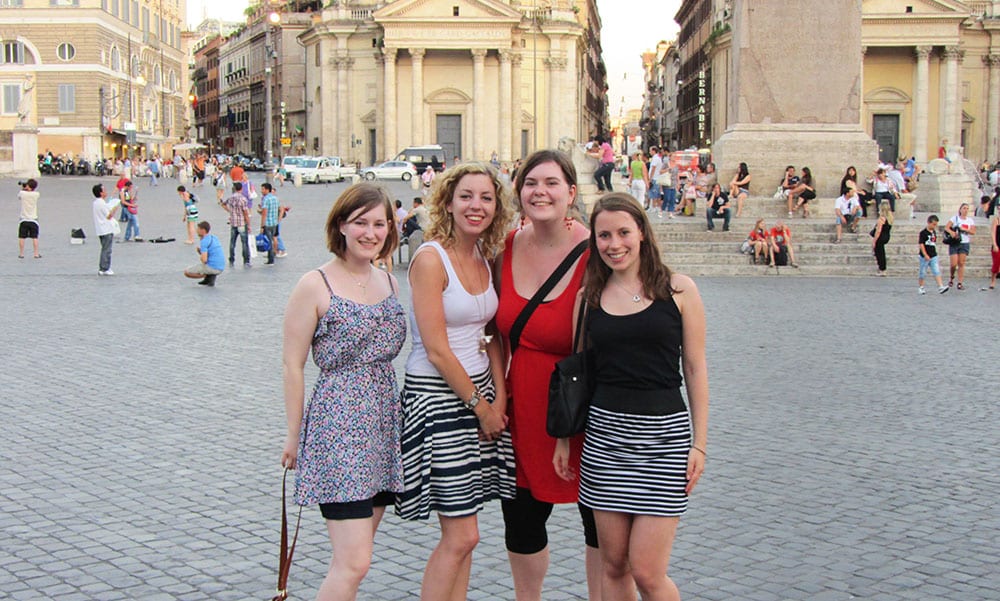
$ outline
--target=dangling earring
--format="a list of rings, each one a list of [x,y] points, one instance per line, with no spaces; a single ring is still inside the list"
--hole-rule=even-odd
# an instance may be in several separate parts
[[[571,216],[567,216],[565,217],[564,218],[564,227],[568,230],[572,229],[574,220]]]

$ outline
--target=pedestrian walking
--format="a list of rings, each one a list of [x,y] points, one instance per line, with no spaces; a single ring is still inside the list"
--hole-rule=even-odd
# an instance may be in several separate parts
[[[158,178],[160,174],[160,164],[159,157],[155,155],[147,161],[147,165],[150,175],[150,185],[154,187],[158,186]]]
[[[619,601],[635,601],[637,589],[643,599],[680,599],[680,593],[668,574],[671,549],[681,515],[686,511],[689,496],[703,473],[706,457],[709,394],[705,347],[705,312],[696,286],[689,277],[674,273],[664,265],[645,212],[626,194],[608,194],[599,199],[593,211],[585,289],[579,296],[574,314],[586,308],[585,330],[590,346],[595,387],[590,406],[579,474],[581,503],[594,511],[603,569],[601,599]],[[570,439],[559,439],[553,459],[555,469],[566,481],[578,477],[569,464]],[[689,408],[679,389],[685,383]]]
[[[948,286],[953,287],[957,274],[957,290],[964,290],[964,278],[966,261],[971,249],[971,237],[975,235],[976,229],[974,218],[969,216],[969,203],[962,203],[959,208],[958,213],[946,223],[945,229],[952,238],[958,239],[957,243],[949,245],[950,275]]]
[[[232,195],[225,200],[220,202],[220,206],[227,210],[229,214],[230,233],[229,262],[230,267],[234,266],[235,258],[235,245],[237,238],[241,239],[243,260],[245,269],[250,267],[250,254],[248,241],[249,229],[251,222],[250,212],[245,198],[242,193],[242,182],[234,182],[232,188]]]
[[[201,278],[200,285],[215,286],[217,276],[223,272],[225,267],[225,258],[221,243],[215,235],[210,234],[211,226],[208,222],[204,221],[197,224],[197,232],[200,239],[198,249],[200,262],[185,269],[184,275],[189,278]]]
[[[376,270],[371,263],[392,253],[398,240],[389,199],[382,188],[365,182],[349,187],[335,202],[326,221],[327,245],[335,258],[302,276],[290,295],[284,315],[283,354],[287,433],[281,458],[283,467],[295,470],[295,502],[300,505],[318,505],[324,518],[333,552],[326,575],[315,598],[322,600],[355,599],[361,582],[369,569],[376,530],[387,506],[404,487],[400,444],[402,419],[393,361],[402,348],[406,333],[406,314],[397,298],[398,284],[393,276]],[[310,353],[320,370],[308,406],[304,407],[304,365]]]
[[[989,286],[981,290],[994,290],[997,278],[1000,271],[1000,212],[996,212],[991,216],[990,227],[991,255],[991,274]]]
[[[938,292],[942,294],[949,290],[949,286],[944,286],[940,275],[939,260],[937,253],[937,229],[939,221],[937,215],[930,215],[927,219],[925,228],[921,230],[918,236],[919,261],[918,280],[918,294],[923,295],[927,293],[924,285],[925,275],[928,270],[935,277],[938,287]]]
[[[441,175],[431,197],[431,222],[423,243],[411,259],[409,273],[413,305],[413,346],[408,358],[402,400],[404,419],[402,446],[404,461],[404,491],[397,500],[397,512],[405,519],[428,519],[432,511],[438,514],[441,537],[426,565],[421,591],[423,601],[466,598],[473,552],[479,538],[477,514],[489,500],[514,498],[516,485],[513,454],[505,417],[507,401],[501,343],[492,326],[498,303],[489,264],[500,250],[511,214],[507,192],[492,166],[472,161],[454,166]]]
[[[114,236],[120,232],[120,227],[115,219],[115,213],[121,206],[118,200],[108,202],[107,193],[102,184],[97,184],[92,187],[92,192],[95,199],[92,205],[92,212],[96,236],[99,238],[101,246],[99,261],[99,267],[98,276],[111,276],[115,274],[111,269],[111,261]]]
[[[265,265],[274,265],[277,249],[277,231],[281,213],[279,199],[274,195],[272,184],[265,182],[260,186],[264,194],[261,200],[260,216],[261,222],[261,231],[268,239],[270,243],[267,252],[267,260]]]
[[[177,189],[178,194],[182,200],[184,209],[182,219],[186,223],[187,233],[187,238],[184,244],[193,244],[197,229],[197,225],[200,215],[196,196],[191,192],[187,190],[185,186],[181,185]]]
[[[34,258],[42,258],[39,249],[39,228],[37,206],[40,194],[37,190],[37,181],[32,178],[20,183],[21,189],[18,194],[20,209],[18,229],[18,238],[19,258],[23,259],[26,239],[32,239],[33,254]]]
[[[891,231],[893,224],[893,213],[889,202],[885,200],[880,203],[879,208],[878,220],[872,231],[872,245],[873,253],[876,258],[878,269],[877,275],[883,277],[887,276],[887,260],[885,248],[889,241],[891,236]]]
[[[507,414],[516,463],[517,497],[502,501],[506,545],[517,601],[541,600],[543,583],[549,564],[547,523],[555,504],[578,503],[578,483],[561,480],[552,468],[551,459],[557,440],[546,433],[549,379],[556,363],[572,352],[572,310],[586,267],[588,229],[574,218],[577,195],[577,173],[566,154],[551,150],[540,150],[527,157],[514,185],[526,224],[508,234],[499,265],[497,327],[511,356],[507,376],[510,388]],[[600,564],[592,511],[578,505],[583,524],[587,577],[592,599],[599,598]],[[572,439],[570,464],[578,469],[583,436]]]
[[[646,194],[648,188],[649,176],[647,167],[643,159],[643,154],[637,151],[633,156],[632,160],[628,168],[629,191],[638,203],[646,209],[649,209],[649,205]]]

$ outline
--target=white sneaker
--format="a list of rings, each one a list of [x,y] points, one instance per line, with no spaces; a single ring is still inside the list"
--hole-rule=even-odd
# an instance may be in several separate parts
[[[949,291],[951,289],[947,286],[940,286],[938,290],[939,294],[943,294]]]
[[[793,212],[791,211],[788,212],[788,217],[792,217],[793,216]]]
[[[113,276],[114,274],[115,273],[111,270],[108,270],[103,272],[103,275],[108,276]]]
[[[921,295],[925,295],[926,294],[926,290],[924,286],[920,286],[918,289],[918,293]]]

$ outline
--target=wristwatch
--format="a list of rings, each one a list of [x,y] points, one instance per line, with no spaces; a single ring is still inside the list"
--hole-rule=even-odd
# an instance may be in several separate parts
[[[469,409],[474,411],[475,408],[483,398],[480,390],[476,388],[469,399],[462,403]]]

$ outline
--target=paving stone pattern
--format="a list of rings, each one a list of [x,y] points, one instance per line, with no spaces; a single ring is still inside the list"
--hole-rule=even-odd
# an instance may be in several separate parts
[[[6,364],[0,375],[0,589],[9,600],[235,600],[271,598],[278,550],[280,455],[285,427],[281,388],[281,321],[287,295],[301,274],[325,261],[324,216],[343,184],[278,189],[294,209],[283,227],[290,255],[269,269],[257,258],[252,269],[227,270],[210,290],[179,275],[197,257],[184,240],[181,205],[167,179],[157,189],[140,182],[140,220],[143,237],[174,236],[173,244],[115,244],[112,277],[97,277],[98,244],[92,233],[90,188],[94,178],[42,178],[40,207],[43,259],[16,259],[16,185],[1,181],[0,230],[8,237],[0,258],[0,332]],[[999,345],[995,327],[1000,295],[973,291],[917,296],[914,280],[770,277],[699,279],[706,306],[712,407],[707,471],[680,526],[670,570],[687,600],[826,600],[995,599],[999,589],[1000,457],[996,450]],[[390,514],[378,534],[372,568],[359,598],[385,600],[418,598],[423,566],[437,538],[436,524],[407,524]],[[585,599],[581,532],[574,507],[558,507],[550,522],[552,557],[545,599]],[[470,599],[513,599],[497,504],[481,513],[481,540],[474,562]],[[318,510],[306,509],[290,585],[296,599],[312,598],[329,561],[329,544]],[[205,190],[201,211],[227,244],[225,217]],[[68,245],[69,228],[83,226],[90,237],[84,246]],[[410,188],[393,183],[392,190],[409,206]]]

